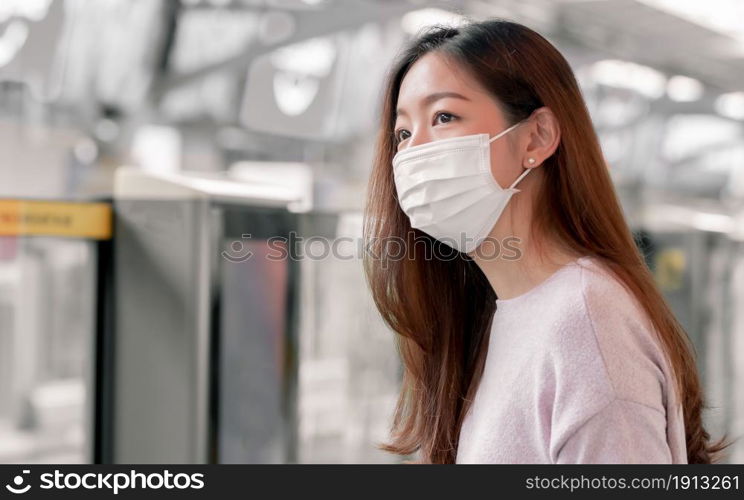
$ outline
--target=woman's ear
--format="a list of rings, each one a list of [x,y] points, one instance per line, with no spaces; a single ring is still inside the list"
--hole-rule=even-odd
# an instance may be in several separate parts
[[[560,141],[560,129],[558,121],[553,112],[546,105],[534,111],[528,121],[526,145],[524,150],[522,164],[526,168],[532,168],[540,165],[554,153]]]

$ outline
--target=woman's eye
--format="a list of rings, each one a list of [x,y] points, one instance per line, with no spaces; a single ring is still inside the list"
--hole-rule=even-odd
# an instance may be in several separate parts
[[[441,116],[445,116],[450,118],[443,123],[447,123],[450,122],[453,117],[454,119],[454,115],[451,114],[446,112],[440,112],[435,115],[435,120]]]
[[[405,137],[402,136],[403,133],[407,133],[407,131],[403,129],[400,130],[395,133],[395,137],[398,144],[399,143],[408,138],[407,136]]]
[[[434,120],[435,124],[440,117],[446,117],[446,120],[442,122],[441,121],[438,123],[448,123],[457,117],[451,113],[443,112],[439,112],[435,114]],[[397,144],[399,144],[403,141],[409,137],[402,134],[408,134],[408,131],[404,129],[400,129],[395,132],[395,139]]]

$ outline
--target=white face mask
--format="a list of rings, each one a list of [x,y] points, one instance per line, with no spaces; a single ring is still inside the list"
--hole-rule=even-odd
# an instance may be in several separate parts
[[[532,170],[527,168],[506,190],[498,184],[491,173],[490,143],[512,130],[523,122],[518,122],[490,139],[486,133],[442,139],[410,147],[396,153],[392,161],[398,198],[401,208],[409,218],[412,227],[420,229],[431,236],[462,252],[472,252],[486,238],[504,210],[511,196],[519,190],[513,187]]]

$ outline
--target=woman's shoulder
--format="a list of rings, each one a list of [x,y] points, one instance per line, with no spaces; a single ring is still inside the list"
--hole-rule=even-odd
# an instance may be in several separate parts
[[[576,260],[581,274],[581,289],[584,302],[598,312],[610,312],[628,314],[633,318],[641,321],[649,319],[642,312],[642,308],[634,295],[627,286],[608,266],[603,260],[595,256],[584,256]]]
[[[666,380],[664,355],[651,320],[647,313],[631,290],[598,257],[588,256],[580,258],[581,276],[582,313],[589,327],[585,341],[594,343],[601,357],[606,375],[612,390],[614,397],[648,406],[664,412],[663,399]]]
[[[655,343],[653,325],[649,316],[637,297],[623,280],[611,270],[600,258],[592,256],[586,256],[579,259],[577,263],[580,268],[580,284],[582,311],[590,321],[596,335],[609,335],[612,339]],[[605,342],[610,339],[600,338],[596,339]]]
[[[594,442],[607,428],[647,426],[649,439],[660,439],[668,423],[680,419],[679,415],[667,415],[668,398],[674,389],[671,371],[650,317],[630,289],[597,257],[582,257],[574,281],[580,299],[573,302],[579,303],[561,324],[561,328],[551,354],[556,376],[553,420],[555,424],[554,451],[564,449],[569,460],[573,460],[571,446],[583,446],[582,438]],[[574,443],[564,448],[566,442]],[[655,448],[667,449],[660,445]]]

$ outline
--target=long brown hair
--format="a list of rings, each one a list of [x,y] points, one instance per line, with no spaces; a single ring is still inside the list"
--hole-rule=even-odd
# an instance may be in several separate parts
[[[561,140],[553,155],[543,162],[544,179],[534,199],[543,206],[534,211],[533,228],[541,234],[551,234],[562,244],[579,254],[597,256],[627,286],[647,312],[671,364],[684,410],[688,463],[715,463],[726,446],[723,439],[712,445],[700,418],[704,405],[692,343],[661,295],[625,220],[589,114],[571,68],[559,51],[540,34],[522,25],[501,19],[491,19],[458,27],[434,26],[413,39],[390,69],[382,97],[382,112],[364,216],[365,272],[376,305],[386,323],[397,333],[397,346],[403,365],[402,386],[392,424],[391,443],[378,443],[378,448],[404,456],[419,452],[423,463],[454,463],[461,425],[482,373],[491,322],[495,311],[495,293],[477,264],[463,253],[447,259],[430,259],[434,251],[443,251],[440,242],[411,227],[397,200],[391,164],[396,148],[393,132],[399,87],[410,66],[427,52],[436,51],[457,62],[496,98],[510,124],[528,117],[537,107],[548,106],[561,126]],[[407,259],[391,252],[390,241],[397,241],[405,250]]]

